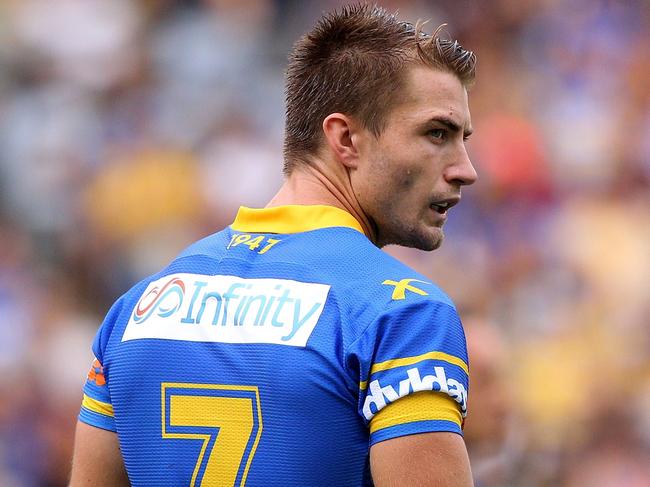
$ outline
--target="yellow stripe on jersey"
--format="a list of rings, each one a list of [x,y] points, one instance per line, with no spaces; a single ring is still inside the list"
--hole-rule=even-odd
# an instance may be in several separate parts
[[[438,420],[452,421],[461,427],[462,417],[458,404],[449,396],[443,393],[430,391],[422,391],[402,397],[380,410],[370,421],[370,430],[371,434],[379,430],[390,427],[419,421]]]
[[[399,367],[411,365],[418,363],[425,360],[438,360],[445,361],[451,364],[459,366],[465,373],[469,375],[469,368],[465,361],[455,356],[442,352],[435,351],[415,356],[388,360],[383,362],[376,363],[371,367],[370,374],[371,375],[377,372]],[[367,381],[360,381],[360,389],[364,391],[367,387]]]
[[[323,228],[336,227],[349,227],[363,233],[363,229],[357,220],[347,211],[335,207],[324,205],[287,205],[283,206],[255,209],[241,206],[231,227],[235,231],[254,233],[270,233],[287,234],[304,232]]]
[[[84,394],[82,403],[82,407],[84,407],[89,410],[103,415],[113,417],[114,413],[113,408],[111,404],[99,401],[92,398]]]

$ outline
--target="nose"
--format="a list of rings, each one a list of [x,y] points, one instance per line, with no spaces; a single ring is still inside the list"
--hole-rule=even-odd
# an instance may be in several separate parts
[[[460,186],[473,184],[478,178],[477,173],[470,159],[464,144],[463,144],[457,157],[453,163],[448,166],[445,172],[445,179],[451,184],[459,185]]]

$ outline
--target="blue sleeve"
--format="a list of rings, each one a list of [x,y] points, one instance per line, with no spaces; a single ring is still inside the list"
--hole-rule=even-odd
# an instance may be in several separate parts
[[[96,334],[92,347],[95,358],[92,364],[83,389],[83,399],[79,415],[79,420],[90,425],[111,431],[116,431],[113,409],[108,384],[110,373],[104,365],[104,356],[108,340],[114,324],[121,310],[122,301],[118,300],[110,310]]]
[[[469,374],[465,336],[457,311],[449,302],[439,301],[429,297],[412,296],[405,300],[390,302],[371,325],[363,333],[350,348],[350,353],[354,355],[359,371],[358,412],[369,425],[371,444],[398,436],[436,431],[447,431],[461,434],[463,419],[467,413],[467,402]]]

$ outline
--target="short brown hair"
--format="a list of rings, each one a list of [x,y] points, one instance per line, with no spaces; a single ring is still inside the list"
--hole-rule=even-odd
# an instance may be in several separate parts
[[[286,77],[286,117],[284,151],[284,172],[289,175],[297,164],[305,162],[318,150],[321,140],[322,122],[329,114],[338,112],[357,117],[366,128],[378,136],[383,129],[386,116],[395,101],[395,92],[399,89],[406,63],[420,63],[454,73],[466,87],[474,80],[476,58],[473,52],[465,50],[458,42],[441,37],[442,25],[431,36],[422,31],[423,22],[418,21],[416,25],[401,21],[384,9],[373,5],[352,5],[324,16],[311,31],[297,41],[290,56]]]

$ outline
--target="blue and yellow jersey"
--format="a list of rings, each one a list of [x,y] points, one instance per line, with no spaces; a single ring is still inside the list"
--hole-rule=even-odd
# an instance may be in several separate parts
[[[233,225],[188,247],[166,269],[134,286],[112,306],[93,343],[95,359],[86,383],[79,420],[117,433],[127,472],[133,486],[372,486],[368,461],[371,444],[404,435],[440,431],[460,433],[467,406],[468,366],[465,339],[457,311],[448,297],[435,284],[373,246],[351,214],[328,206],[288,206],[263,209],[241,208]]]

